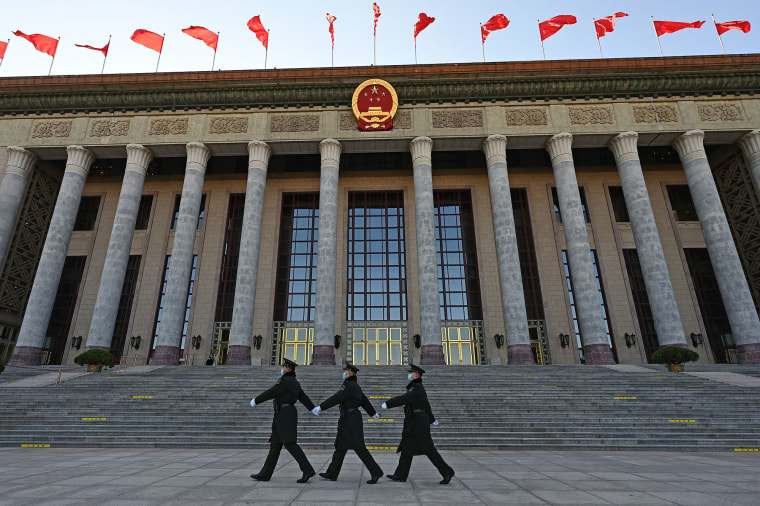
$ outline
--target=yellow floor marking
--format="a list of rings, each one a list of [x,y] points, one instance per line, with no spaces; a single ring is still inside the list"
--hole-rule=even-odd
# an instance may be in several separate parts
[[[619,400],[635,400],[638,398],[634,396],[615,396],[614,399]]]
[[[394,420],[395,419],[383,418],[377,419],[371,418],[370,417],[369,422],[393,422]]]
[[[668,422],[675,423],[694,423],[697,421],[694,419],[669,419]]]
[[[133,395],[132,398],[135,399],[153,399],[153,396],[137,395]]]
[[[760,452],[760,449],[756,448],[735,448],[734,451],[737,452]]]
[[[392,397],[388,396],[369,396],[370,399],[389,399]]]
[[[87,388],[87,385],[74,385],[75,388]]]
[[[224,379],[235,379],[238,377],[236,376],[225,376]]]
[[[537,376],[523,376],[523,378],[528,379],[537,379]]]
[[[118,376],[107,376],[106,379],[117,379],[121,377]]]
[[[207,388],[221,388],[221,386],[217,385],[207,385]]]
[[[397,447],[389,446],[367,446],[367,449],[370,450],[397,450]]]
[[[104,421],[107,419],[104,417],[83,417],[82,420],[85,421]]]
[[[49,448],[52,446],[49,444],[22,444],[21,447],[26,448]]]
[[[703,386],[699,385],[688,385],[687,388],[703,388]]]
[[[558,386],[554,385],[542,385],[542,388],[558,388]]]

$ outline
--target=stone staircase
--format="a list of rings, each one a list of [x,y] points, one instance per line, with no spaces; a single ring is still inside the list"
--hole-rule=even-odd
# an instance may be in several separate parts
[[[669,373],[661,366],[651,365],[617,370],[598,366],[535,366],[428,367],[424,379],[429,398],[440,425],[431,429],[439,449],[540,450],[639,450],[716,451],[751,450],[760,448],[760,414],[757,388],[727,384],[685,374]],[[81,374],[81,367],[67,372],[61,385],[27,386],[46,375],[55,376],[56,368],[6,369],[0,379],[0,446],[43,445],[61,447],[262,448],[267,448],[273,410],[270,403],[251,409],[249,399],[270,387],[279,375],[279,367],[222,366],[218,367],[135,367],[119,373],[115,367],[98,374]],[[362,366],[358,381],[378,410],[384,399],[402,393],[407,382],[405,366]],[[316,418],[299,404],[299,442],[307,448],[332,448],[338,412],[336,407]],[[317,404],[339,389],[342,371],[337,367],[298,367],[297,376],[309,397]],[[403,420],[402,408],[379,412],[383,420],[365,422],[366,443],[370,447],[392,449],[399,443]],[[739,373],[760,382],[760,366],[704,366],[687,364],[687,371],[711,371]]]

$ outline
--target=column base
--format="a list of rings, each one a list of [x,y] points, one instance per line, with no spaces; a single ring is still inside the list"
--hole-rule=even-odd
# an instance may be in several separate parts
[[[41,365],[41,361],[42,349],[37,347],[20,346],[16,346],[12,358],[6,365],[11,367],[16,366],[37,366]]]
[[[335,358],[334,347],[330,345],[314,345],[313,349],[311,365],[336,365]]]
[[[615,364],[610,347],[605,344],[595,344],[593,345],[588,345],[583,347],[584,353],[586,358],[585,363],[588,365],[613,365]]]
[[[514,344],[512,345],[507,345],[508,357],[508,365],[536,365],[531,348],[531,344]]]
[[[737,345],[736,349],[738,362],[740,364],[760,364],[760,343],[752,343],[748,344],[742,345]]]
[[[175,346],[169,346],[161,345],[157,346],[150,361],[150,365],[179,365],[179,347]]]
[[[248,366],[251,365],[251,347],[243,345],[230,345],[228,349],[225,365],[244,365]]]
[[[423,365],[445,365],[445,359],[442,345],[438,344],[431,345],[421,345],[420,364]]]

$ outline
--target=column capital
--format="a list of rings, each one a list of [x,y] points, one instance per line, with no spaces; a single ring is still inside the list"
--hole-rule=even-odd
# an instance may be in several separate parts
[[[212,151],[203,143],[193,141],[186,145],[187,159],[186,164],[187,170],[195,170],[205,174],[206,167]]]
[[[738,143],[746,159],[750,164],[755,162],[760,161],[760,129],[751,132],[739,139]]]
[[[143,175],[146,173],[149,164],[153,158],[153,154],[151,150],[139,144],[129,144],[126,146],[127,158],[126,172],[127,171],[137,172]]]
[[[610,141],[608,145],[614,156],[618,165],[628,161],[639,160],[638,149],[637,151],[638,133],[630,131],[629,132],[621,133]]]
[[[17,146],[10,146],[7,148],[8,156],[8,160],[6,173],[12,173],[27,179],[31,173],[34,166],[37,161],[37,156],[27,149]]]
[[[66,164],[65,172],[69,172],[77,174],[86,179],[90,169],[95,159],[95,155],[90,150],[78,145],[67,146],[67,154],[68,156]]]
[[[432,165],[431,155],[432,155],[433,140],[429,137],[422,136],[412,139],[409,145],[413,161],[413,166],[422,165]]]
[[[321,141],[319,146],[321,158],[321,166],[323,167],[330,166],[339,168],[340,157],[342,150],[342,145],[339,141],[329,138]]]
[[[271,149],[267,143],[256,140],[248,143],[249,160],[248,165],[249,170],[254,169],[259,169],[266,172],[268,167],[268,161],[271,154]]]
[[[704,147],[704,132],[701,130],[692,130],[683,134],[676,139],[673,144],[674,149],[676,149],[683,164],[693,161],[697,159],[706,158],[706,155]]]
[[[572,144],[573,138],[572,134],[565,132],[554,135],[546,142],[546,149],[549,153],[552,163],[564,162],[573,160],[572,155]]]
[[[506,164],[507,158],[506,159],[507,138],[503,135],[491,135],[485,139],[482,145],[483,150],[486,156],[487,166],[497,163],[502,163]]]

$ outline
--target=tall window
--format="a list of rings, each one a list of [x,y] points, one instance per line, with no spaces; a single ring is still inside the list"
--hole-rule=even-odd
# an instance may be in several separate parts
[[[533,236],[526,188],[511,189],[511,195],[520,264],[524,291],[527,316],[528,320],[544,320],[544,312],[538,267]]]
[[[348,291],[347,317],[349,321],[406,321],[407,315],[403,191],[389,191],[387,192],[349,192],[348,229]]]
[[[557,192],[556,187],[552,187],[551,190],[553,202],[553,206],[555,217],[555,221],[561,224],[562,222],[561,210],[559,204],[559,200]],[[585,223],[589,223],[591,222],[586,201],[585,192],[583,187],[579,187],[579,191],[581,203],[582,211]]]
[[[316,290],[317,252],[319,218],[319,193],[285,193],[282,197],[282,202],[274,315],[274,321],[314,321]]]
[[[228,322],[232,320],[236,279],[244,212],[245,194],[232,194],[229,200],[227,219],[225,223],[225,236],[215,316],[215,322]]]
[[[473,219],[470,190],[434,190],[434,202],[440,307],[441,320],[482,320],[482,314],[474,224]]]
[[[608,189],[614,216],[616,222],[630,222],[629,216],[624,196],[623,190],[621,186],[609,186]]]
[[[156,345],[163,313],[169,271],[171,263],[171,255],[167,255],[166,258],[161,294],[157,307],[151,346],[151,350],[155,350]],[[181,355],[185,347],[190,310],[192,303],[192,297],[194,290],[194,285],[196,276],[197,264],[197,255],[193,255],[191,274],[188,289],[180,349]]]
[[[667,188],[668,197],[670,202],[672,211],[675,217],[676,221],[698,221],[698,218],[688,185],[668,185]]]
[[[206,194],[203,194],[201,198],[199,209],[199,215],[197,225],[197,229],[201,229],[205,218]],[[175,198],[174,209],[171,227],[172,231],[176,229],[179,214],[181,195],[176,195]]]
[[[53,306],[46,334],[45,343],[42,352],[42,364],[60,364],[62,359],[72,320],[87,257],[83,256],[67,256],[64,265]],[[26,308],[30,311],[34,311],[34,308]]]
[[[644,345],[645,352],[648,360],[651,358],[651,353],[659,347],[657,335],[654,324],[654,320],[645,285],[643,274],[640,263],[638,253],[636,249],[624,249],[623,253],[630,284],[641,335],[641,341]]]
[[[135,230],[147,230],[150,218],[152,208],[153,200],[153,195],[142,195],[139,205],[135,226]]]
[[[75,231],[89,231],[93,230],[97,219],[101,198],[100,196],[83,196],[81,198],[73,229]]]
[[[110,352],[115,356],[117,360],[121,357],[124,349],[134,296],[141,262],[141,255],[130,255],[128,261],[123,285],[116,317]]]

